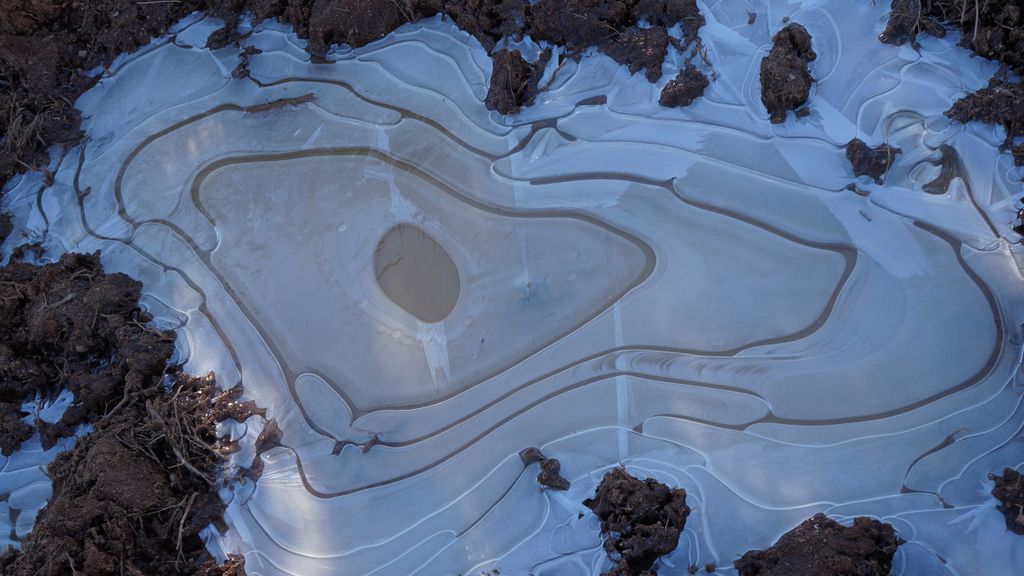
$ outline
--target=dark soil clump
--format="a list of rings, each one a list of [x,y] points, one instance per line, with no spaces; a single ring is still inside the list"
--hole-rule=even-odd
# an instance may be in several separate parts
[[[13,230],[12,221],[10,215],[6,214],[0,214],[0,245],[4,244],[3,243]]]
[[[994,481],[995,485],[991,494],[1001,502],[996,508],[1004,514],[1007,529],[1017,534],[1024,535],[1024,476],[1013,469],[1005,468],[1001,476],[990,474],[989,478]]]
[[[45,445],[72,433],[79,424],[90,422],[95,430],[78,439],[73,449],[58,455],[47,471],[53,482],[53,495],[19,552],[11,552],[0,558],[0,573],[9,576],[88,574],[99,575],[242,574],[238,558],[221,567],[209,561],[199,531],[219,519],[223,506],[217,492],[221,456],[234,448],[216,437],[216,422],[225,417],[244,418],[259,411],[251,403],[239,402],[237,392],[218,394],[213,377],[190,377],[166,366],[173,350],[173,334],[147,326],[149,317],[137,307],[141,284],[122,274],[105,274],[96,255],[67,254],[56,263],[38,266],[16,261],[0,269],[0,392],[3,396],[1,442],[7,454],[38,429]],[[37,395],[50,398],[63,389],[74,393],[74,402],[55,425],[36,420],[34,426],[20,422],[20,403]]]
[[[872,148],[859,139],[855,138],[846,145],[846,157],[851,162],[855,176],[866,175],[874,179],[877,183],[881,183],[881,178],[888,170],[897,155],[901,153],[900,149],[886,144],[882,144]]]
[[[546,457],[539,449],[530,447],[518,453],[525,466],[529,466],[535,463],[540,463],[540,472],[537,477],[538,483],[546,487],[558,490],[568,490],[571,483],[560,475],[560,462],[556,459]]]
[[[831,576],[886,576],[890,574],[893,556],[901,542],[892,526],[867,517],[857,517],[851,527],[846,527],[818,513],[781,537],[772,547],[761,551],[749,551],[733,563],[741,576],[815,576],[827,574]]]
[[[689,105],[697,98],[702,96],[709,83],[708,77],[691,63],[687,63],[683,70],[673,79],[669,81],[663,89],[659,101],[660,105],[667,107],[684,107]]]
[[[680,488],[671,488],[650,478],[643,480],[637,479],[619,467],[607,473],[598,487],[594,498],[584,501],[584,505],[591,509],[601,521],[601,532],[605,537],[604,549],[616,565],[604,576],[656,576],[656,572],[650,568],[658,558],[675,550],[691,509],[686,504],[686,491]]]
[[[66,388],[75,395],[75,404],[68,408],[59,422],[41,429],[44,448],[51,447],[57,438],[70,435],[78,425],[96,420],[123,398],[126,388],[138,389],[145,386],[148,377],[160,377],[173,348],[173,334],[147,327],[148,316],[136,307],[142,285],[122,274],[104,274],[95,255],[67,254],[57,263],[40,267],[15,261],[0,270],[0,402],[3,407],[4,429],[9,430],[10,417],[19,405],[39,394],[50,398]],[[0,440],[5,456],[19,447],[25,430]]]
[[[884,30],[879,37],[882,42],[895,45],[902,45],[908,42],[916,43],[917,33],[924,32],[936,37],[945,37],[945,29],[923,9],[921,0],[892,0],[890,16]]]
[[[522,107],[532,104],[538,92],[538,83],[543,71],[543,61],[539,61],[536,65],[532,65],[526,61],[518,50],[500,50],[493,53],[493,69],[488,92],[485,103],[488,109],[495,110],[505,114],[517,114]]]
[[[1012,152],[1016,165],[1024,165],[1024,140],[1014,147],[1017,138],[1024,138],[1024,82],[1013,83],[1001,78],[994,78],[986,87],[957,101],[951,109],[946,112],[947,116],[962,123],[973,121],[1002,125],[1006,131],[1006,139],[1003,145]]]
[[[771,117],[771,123],[781,123],[785,121],[787,111],[792,110],[796,111],[807,102],[811,85],[813,80],[807,65],[817,58],[811,44],[811,36],[801,24],[791,23],[773,36],[773,46],[768,55],[762,61],[760,67],[761,89],[761,100]]]

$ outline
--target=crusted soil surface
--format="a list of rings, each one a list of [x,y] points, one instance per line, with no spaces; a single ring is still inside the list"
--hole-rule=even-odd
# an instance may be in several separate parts
[[[677,76],[668,82],[661,92],[659,104],[666,107],[684,107],[689,105],[697,98],[702,96],[709,83],[707,76],[691,63],[687,63]]]
[[[1007,528],[1017,534],[1024,535],[1024,475],[1010,468],[1006,468],[1000,476],[991,474],[990,479],[994,481],[995,485],[992,491],[992,495],[999,500],[998,510],[1004,514]]]
[[[769,53],[760,64],[761,100],[770,115],[772,123],[784,123],[788,110],[798,111],[807,101],[813,80],[807,65],[817,58],[812,46],[810,33],[801,25],[796,23],[790,23],[773,36],[773,45]]]
[[[520,39],[525,33],[567,48],[567,56],[577,58],[588,48],[595,47],[636,72],[645,69],[648,80],[658,80],[670,40],[665,30],[680,22],[684,40],[673,42],[681,51],[700,41],[697,32],[705,22],[694,0],[544,0],[531,4],[525,0],[189,0],[138,2],[133,0],[6,0],[0,8],[0,111],[0,183],[20,170],[47,166],[47,146],[71,143],[80,139],[78,112],[72,106],[76,98],[95,83],[84,72],[111,62],[118,54],[132,51],[165,33],[172,24],[199,9],[228,20],[228,29],[211,37],[211,45],[222,45],[238,39],[233,32],[235,19],[247,11],[258,21],[272,17],[293,26],[299,36],[309,40],[308,51],[321,61],[333,43],[362,46],[381,38],[403,24],[443,13],[476,39],[490,52],[502,38]],[[491,90],[502,94],[487,100],[499,112],[511,114],[533,101],[540,75],[538,70],[509,75],[508,60],[497,63],[498,81],[492,81]],[[640,28],[641,19],[651,23],[651,28]]]
[[[7,454],[38,429],[45,446],[88,421],[95,430],[77,440],[73,449],[58,455],[47,471],[53,482],[53,495],[19,552],[8,551],[0,560],[0,573],[9,576],[107,575],[140,574],[157,576],[175,574],[242,575],[241,559],[232,559],[223,567],[209,561],[199,531],[219,519],[223,506],[216,490],[222,457],[235,447],[216,438],[216,422],[229,416],[241,420],[258,411],[252,404],[239,401],[237,392],[218,393],[212,376],[192,378],[166,366],[173,350],[173,335],[147,326],[148,316],[137,307],[141,284],[121,274],[105,274],[96,255],[66,254],[56,263],[39,266],[14,261],[0,270],[0,392],[4,413],[0,441]],[[62,390],[72,391],[75,400],[56,425],[35,419],[31,425],[21,421],[20,403],[37,395],[52,397]]]
[[[583,502],[601,520],[601,533],[605,536],[604,549],[616,565],[604,576],[657,576],[652,567],[657,558],[675,550],[691,509],[686,504],[686,491],[680,488],[671,488],[651,478],[643,480],[634,477],[621,468],[616,468],[605,475],[597,489],[594,497]]]
[[[890,574],[893,556],[901,542],[892,526],[868,517],[857,517],[851,527],[846,527],[818,513],[784,535],[772,546],[766,550],[749,551],[733,563],[741,576],[886,576]]]
[[[861,140],[856,138],[846,144],[846,157],[851,163],[855,176],[861,176],[866,175],[881,183],[881,178],[888,170],[897,155],[901,153],[901,149],[885,144],[881,144],[873,148]]]

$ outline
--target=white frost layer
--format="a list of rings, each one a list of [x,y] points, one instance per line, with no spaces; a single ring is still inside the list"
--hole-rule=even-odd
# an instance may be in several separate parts
[[[989,471],[1024,463],[1020,372],[1022,303],[1020,252],[1009,229],[1020,173],[995,147],[1002,137],[986,127],[952,125],[940,115],[961,93],[982,86],[994,68],[941,40],[925,39],[921,53],[878,43],[888,7],[864,2],[771,2],[749,26],[746,3],[702,5],[708,24],[701,30],[717,75],[704,97],[683,111],[660,108],[655,87],[599,55],[565,64],[537,104],[511,120],[483,108],[491,62],[476,42],[439,19],[407,27],[364,49],[336,52],[337,64],[311,64],[296,38],[276,25],[255,28],[250,79],[231,79],[239,51],[190,48],[202,40],[155,45],[124,62],[80,101],[89,139],[63,161],[50,188],[25,177],[8,197],[21,229],[69,250],[102,250],[104,265],[143,280],[147,304],[168,326],[180,326],[180,356],[195,373],[213,370],[226,388],[240,382],[284,430],[284,446],[266,453],[262,481],[230,494],[229,533],[211,536],[217,549],[246,553],[248,574],[436,574],[593,575],[607,568],[594,520],[580,504],[608,469],[619,464],[687,490],[694,510],[678,551],[661,561],[666,567],[717,562],[726,574],[738,554],[764,546],[817,510],[843,520],[868,513],[893,523],[907,542],[898,554],[895,574],[1009,574],[1024,562],[1024,541],[1006,531],[984,479]],[[450,254],[463,280],[458,303],[443,322],[422,323],[386,297],[374,280],[373,255],[379,239],[399,223],[421,227]],[[771,126],[759,100],[758,65],[784,15],[808,27],[819,55],[810,117]],[[883,187],[861,180],[862,196],[844,188],[854,179],[841,147],[854,136],[903,148]],[[568,493],[543,492],[515,454],[533,444],[559,459],[573,486]],[[926,194],[944,143],[960,151],[966,175],[941,196]],[[258,426],[233,429],[251,440],[238,462],[246,465]],[[299,105],[264,106],[308,94],[316,100]],[[577,104],[603,94],[606,104]],[[375,434],[382,444],[361,449]]]

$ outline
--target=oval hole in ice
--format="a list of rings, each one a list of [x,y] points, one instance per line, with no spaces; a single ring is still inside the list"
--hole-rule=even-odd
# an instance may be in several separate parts
[[[437,322],[446,318],[454,308],[460,293],[460,278],[457,267],[448,252],[435,240],[420,228],[407,224],[399,224],[385,233],[376,249],[374,257],[374,270],[378,283],[385,294],[400,307],[424,322]]]

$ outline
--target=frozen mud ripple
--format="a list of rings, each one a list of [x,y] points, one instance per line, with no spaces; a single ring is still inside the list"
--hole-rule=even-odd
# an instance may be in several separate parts
[[[764,547],[817,511],[840,520],[870,514],[894,525],[904,540],[894,568],[896,574],[1008,574],[1024,562],[1024,543],[1008,531],[988,492],[987,472],[1023,464],[1021,254],[1009,229],[1020,172],[996,148],[998,133],[948,124],[941,114],[962,91],[983,85],[992,69],[952,47],[954,39],[924,39],[922,52],[877,43],[886,8],[863,3],[806,3],[794,12],[775,2],[750,25],[746,4],[706,5],[703,38],[718,74],[702,98],[683,111],[659,108],[654,87],[601,55],[561,65],[542,101],[511,119],[484,108],[491,63],[477,43],[438,19],[407,27],[364,49],[334,51],[332,64],[312,64],[294,35],[266,22],[245,42],[263,51],[248,57],[249,78],[233,78],[240,51],[195,49],[214,24],[190,21],[179,36],[124,59],[80,102],[89,139],[61,161],[52,186],[26,176],[6,197],[20,229],[65,250],[101,250],[105,267],[143,279],[149,309],[181,333],[179,357],[192,372],[214,371],[224,388],[241,382],[284,432],[282,446],[264,453],[262,479],[228,494],[230,532],[211,536],[213,548],[246,553],[248,574],[475,574],[495,568],[508,575],[587,576],[608,568],[595,519],[581,504],[609,468],[618,465],[685,489],[692,509],[681,543],[663,566],[729,565],[745,551]],[[757,68],[784,14],[806,26],[816,41],[810,116],[773,126],[760,103]],[[853,175],[842,147],[853,138],[902,148],[883,185]],[[531,445],[560,460],[570,491],[542,491],[517,455]],[[946,165],[958,170],[941,195],[924,192]],[[249,439],[237,462],[247,465],[258,430],[237,425],[234,436]]]

